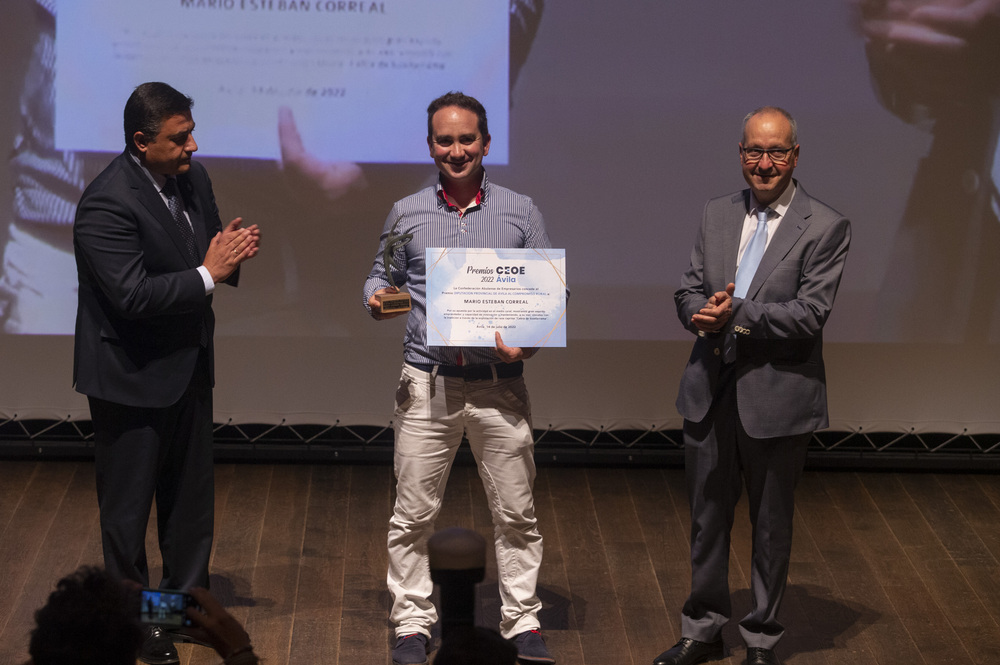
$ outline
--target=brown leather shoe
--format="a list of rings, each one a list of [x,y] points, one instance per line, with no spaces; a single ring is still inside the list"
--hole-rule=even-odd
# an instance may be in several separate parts
[[[653,665],[694,665],[708,661],[719,660],[725,657],[725,648],[722,639],[707,643],[684,637],[675,646],[661,654],[653,661]]]

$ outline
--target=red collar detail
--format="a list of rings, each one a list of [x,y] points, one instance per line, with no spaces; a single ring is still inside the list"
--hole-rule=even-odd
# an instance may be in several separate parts
[[[444,188],[442,187],[438,190],[438,194],[447,206],[452,209],[458,209],[458,207],[448,196]],[[469,207],[477,206],[481,205],[483,197],[483,191],[481,187],[477,193],[474,202]]]

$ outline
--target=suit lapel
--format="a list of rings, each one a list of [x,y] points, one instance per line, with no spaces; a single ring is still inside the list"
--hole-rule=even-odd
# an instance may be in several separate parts
[[[791,203],[767,247],[747,292],[747,297],[751,298],[755,296],[763,284],[774,270],[784,259],[810,224],[808,220],[812,213],[809,198],[802,187],[796,183],[797,189]]]
[[[185,264],[190,268],[196,267],[188,252],[185,241],[179,230],[175,221],[157,189],[141,167],[127,153],[120,157],[126,161],[131,180],[130,184],[139,202],[163,229],[171,240]],[[196,243],[198,237],[196,232]]]

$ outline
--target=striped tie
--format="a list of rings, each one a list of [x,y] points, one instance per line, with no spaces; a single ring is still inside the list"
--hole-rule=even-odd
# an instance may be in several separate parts
[[[162,191],[166,198],[169,210],[173,218],[184,241],[190,257],[197,263],[197,254],[193,230],[190,223],[184,214],[183,204],[180,195],[177,183],[175,178],[168,178],[166,183]]]

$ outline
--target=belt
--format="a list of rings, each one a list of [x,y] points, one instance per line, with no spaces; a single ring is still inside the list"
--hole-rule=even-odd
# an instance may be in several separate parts
[[[501,363],[481,365],[460,366],[454,365],[439,365],[419,363],[405,361],[408,365],[425,372],[432,373],[435,369],[438,376],[463,378],[465,380],[486,380],[514,378],[523,375],[523,361],[518,361],[514,363]]]

